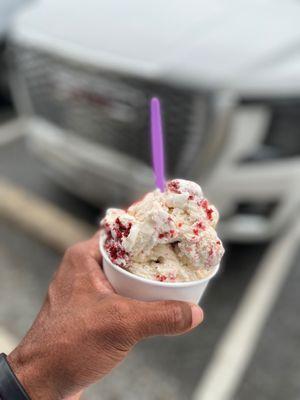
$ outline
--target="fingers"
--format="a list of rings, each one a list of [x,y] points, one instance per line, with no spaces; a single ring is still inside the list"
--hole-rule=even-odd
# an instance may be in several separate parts
[[[95,275],[95,282],[99,291],[103,293],[114,293],[114,290],[104,274],[102,268],[98,268],[101,266],[102,256],[100,252],[99,245],[100,235],[100,231],[97,231],[93,237],[85,242],[87,253],[97,262],[97,266],[91,262],[89,266],[94,267],[93,271]]]
[[[99,263],[101,262],[101,258],[102,258],[99,247],[100,233],[100,231],[97,231],[92,238],[82,243],[86,246],[86,250],[88,254],[92,257]]]
[[[142,338],[149,336],[160,335],[172,335],[181,334],[189,331],[199,325],[203,319],[203,311],[199,306],[189,303],[177,301],[164,301],[160,302],[134,302],[135,328],[137,333]]]
[[[65,253],[65,257],[72,259],[75,258],[82,260],[84,258],[89,257],[95,260],[99,265],[101,261],[101,255],[100,251],[99,246],[100,231],[98,231],[93,237],[85,241],[80,242],[73,245],[67,249]]]
[[[126,323],[127,327],[138,340],[148,336],[161,335],[174,335],[184,333],[194,328],[202,322],[203,318],[203,312],[201,308],[194,304],[184,302],[176,301],[144,302],[131,300],[123,298],[122,304],[126,310],[130,307],[130,317],[126,316]],[[93,278],[94,284],[100,293],[114,293],[113,289],[100,268],[101,256],[99,248],[99,239],[100,233],[99,231],[90,239],[73,246],[69,252],[73,258],[78,260],[82,254],[88,255],[90,258],[88,262],[83,262],[81,266],[88,270]]]
[[[104,294],[111,293],[115,293],[112,287],[106,278],[101,268],[101,261],[102,257],[100,252],[99,245],[100,232],[98,231],[91,239],[76,244],[70,247],[66,252],[64,258],[65,263],[70,271],[74,274],[75,270],[79,274],[84,274],[87,278],[87,274],[90,278],[92,283],[97,289],[99,293]]]
[[[107,279],[103,272],[102,268],[98,268],[101,267],[102,256],[100,252],[99,245],[100,235],[100,231],[97,231],[93,237],[85,242],[87,252],[98,264],[91,262],[89,266],[94,267],[92,272],[94,273],[95,283],[99,292],[104,294],[109,293],[113,293],[115,292],[113,288]]]

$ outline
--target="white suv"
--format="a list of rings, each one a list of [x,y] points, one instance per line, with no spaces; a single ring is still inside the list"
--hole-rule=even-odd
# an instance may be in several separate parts
[[[138,0],[85,0],[44,0],[34,6],[18,19],[11,34],[10,57],[14,71],[12,85],[16,104],[27,122],[30,145],[54,178],[70,190],[97,204],[105,202],[112,204],[130,201],[153,186],[148,143],[148,101],[153,94],[159,96],[164,108],[167,161],[169,176],[185,177],[200,181],[221,210],[224,235],[231,239],[246,240],[264,239],[276,234],[299,204],[299,196],[295,188],[295,181],[299,176],[299,158],[266,157],[258,160],[255,155],[264,142],[272,111],[272,102],[288,97],[297,97],[300,93],[300,53],[296,45],[300,37],[300,3],[290,0],[280,2],[255,0],[242,2],[238,0],[228,2],[196,0],[164,2],[157,0],[146,2]]]

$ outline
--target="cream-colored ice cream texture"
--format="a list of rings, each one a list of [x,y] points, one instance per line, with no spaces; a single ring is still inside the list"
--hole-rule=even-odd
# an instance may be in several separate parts
[[[120,209],[108,209],[105,218],[101,221],[101,225],[105,230],[107,237],[105,244],[105,248],[112,262],[132,273],[153,280],[171,282],[177,282],[198,280],[208,276],[213,272],[214,268],[220,261],[224,253],[224,249],[221,241],[218,237],[215,229],[219,217],[217,209],[204,197],[200,186],[193,182],[180,179],[176,179],[167,183],[166,190],[162,193],[158,189],[149,193],[141,200],[130,206],[127,211]]]

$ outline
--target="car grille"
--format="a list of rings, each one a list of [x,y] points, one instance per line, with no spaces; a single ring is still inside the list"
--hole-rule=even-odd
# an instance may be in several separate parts
[[[52,55],[37,49],[15,45],[11,45],[9,52],[15,74],[22,83],[18,89],[25,88],[31,104],[31,109],[34,114],[55,124],[62,128],[103,146],[122,152],[146,163],[150,164],[149,137],[149,100],[154,94],[161,99],[164,114],[165,134],[165,142],[167,157],[167,170],[169,175],[187,177],[194,160],[201,155],[201,145],[206,127],[206,121],[211,101],[206,93],[200,94],[186,89],[176,88],[160,83],[155,83],[119,74],[97,69]]]

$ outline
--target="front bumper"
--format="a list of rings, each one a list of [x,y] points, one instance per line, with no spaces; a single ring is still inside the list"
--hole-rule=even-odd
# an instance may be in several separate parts
[[[43,120],[29,119],[26,122],[26,130],[30,148],[42,163],[46,171],[55,181],[74,193],[98,206],[108,205],[113,207],[127,204],[134,200],[147,191],[153,189],[153,178],[151,169],[142,163],[116,151],[84,140]]]
[[[204,188],[207,195],[217,206],[222,217],[219,227],[222,239],[243,242],[253,242],[269,240],[287,228],[299,211],[300,205],[300,193],[298,184],[300,177],[300,159],[298,158],[262,163],[234,167],[234,155],[224,152],[223,159],[216,167],[212,175],[205,182]],[[74,193],[99,207],[126,206],[154,187],[152,171],[148,166],[128,156],[111,149],[83,140],[70,132],[64,131],[45,121],[36,119],[30,119],[26,123],[30,148],[42,162],[46,171],[55,181]],[[263,204],[271,202],[276,204],[274,211],[268,215],[240,214],[235,211],[235,206],[240,202],[246,202]],[[243,153],[240,148],[238,154]],[[240,131],[239,136],[244,132]]]

